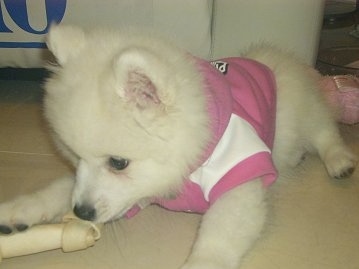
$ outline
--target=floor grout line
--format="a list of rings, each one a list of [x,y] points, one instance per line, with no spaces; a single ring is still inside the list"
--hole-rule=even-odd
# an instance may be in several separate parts
[[[42,153],[28,152],[24,152],[18,151],[20,152],[14,151],[4,151],[0,150],[0,153],[13,154],[17,154],[32,155],[48,156],[55,156],[55,154],[49,153]]]

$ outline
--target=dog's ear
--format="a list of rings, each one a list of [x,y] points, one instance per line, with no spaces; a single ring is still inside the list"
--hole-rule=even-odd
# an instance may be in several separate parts
[[[114,69],[116,80],[116,90],[118,95],[126,101],[133,103],[139,108],[143,109],[155,106],[163,103],[164,101],[160,93],[164,86],[165,87],[168,70],[164,70],[164,64],[160,58],[145,48],[128,48],[120,53],[116,58],[114,64]]]
[[[85,43],[85,33],[81,28],[73,26],[67,25],[52,25],[47,36],[46,44],[49,49],[54,55],[60,65],[63,65],[67,62],[69,58],[74,56],[84,47]]]

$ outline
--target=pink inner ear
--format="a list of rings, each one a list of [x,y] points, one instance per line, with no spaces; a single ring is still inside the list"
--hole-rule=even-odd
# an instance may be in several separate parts
[[[158,104],[161,102],[157,94],[157,90],[155,86],[151,80],[145,75],[139,72],[135,71],[130,71],[128,75],[128,79],[126,87],[126,94],[129,100],[137,102],[138,105],[142,107],[151,104],[151,103]]]

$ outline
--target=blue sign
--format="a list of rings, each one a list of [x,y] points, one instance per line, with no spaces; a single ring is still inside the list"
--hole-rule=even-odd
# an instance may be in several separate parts
[[[25,32],[30,34],[39,35],[43,35],[47,33],[50,26],[53,22],[59,23],[63,18],[65,13],[67,0],[44,0],[45,8],[46,26],[42,29],[35,29],[30,23],[29,19],[29,15],[27,5],[27,0],[0,0],[0,48],[46,48],[46,44],[43,42],[23,42],[19,41],[13,42],[1,42],[1,34],[11,34],[14,30],[18,31],[20,29]],[[10,29],[10,26],[5,23],[4,19],[4,12],[7,12],[10,17],[17,27],[17,29]]]

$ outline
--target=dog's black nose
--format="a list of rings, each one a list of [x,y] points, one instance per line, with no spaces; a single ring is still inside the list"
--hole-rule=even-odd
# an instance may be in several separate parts
[[[73,210],[74,214],[78,217],[85,220],[92,221],[95,219],[96,215],[96,211],[92,206],[86,205],[80,205],[76,204]]]

